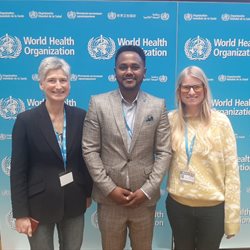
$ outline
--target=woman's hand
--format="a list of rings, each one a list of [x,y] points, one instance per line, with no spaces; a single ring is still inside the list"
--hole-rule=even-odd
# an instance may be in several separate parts
[[[27,236],[32,237],[32,231],[30,219],[28,217],[25,217],[21,218],[17,218],[15,223],[17,232],[26,234]]]

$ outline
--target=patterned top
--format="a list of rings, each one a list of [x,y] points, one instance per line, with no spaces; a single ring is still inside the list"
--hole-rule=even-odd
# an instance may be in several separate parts
[[[180,203],[189,206],[197,207],[202,206],[213,206],[225,201],[225,234],[228,235],[236,234],[239,230],[240,226],[240,183],[236,144],[234,133],[230,122],[227,116],[218,111],[212,110],[211,125],[207,131],[212,139],[212,146],[209,150],[208,154],[205,155],[199,152],[199,140],[197,136],[194,144],[192,154],[188,168],[184,137],[180,151],[174,152],[169,173],[168,187],[168,191],[175,200]],[[188,130],[188,140],[189,144],[195,134],[199,122],[195,119],[188,122],[187,126]],[[190,172],[194,174],[194,183],[181,180],[179,175],[184,171]],[[169,121],[172,129],[174,125],[174,118],[173,114],[177,111],[169,112]]]

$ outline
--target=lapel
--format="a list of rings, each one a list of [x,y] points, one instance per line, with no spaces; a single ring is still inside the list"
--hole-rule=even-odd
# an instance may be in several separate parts
[[[139,94],[139,96],[137,102],[136,115],[134,125],[133,134],[131,143],[130,148],[130,152],[132,152],[134,146],[143,124],[144,119],[146,110],[146,105],[147,101],[145,93],[141,91]]]
[[[54,132],[53,126],[51,121],[47,110],[45,104],[45,102],[44,102],[38,107],[39,119],[39,123],[40,129],[46,140],[51,148],[62,161],[63,161],[61,153],[57,140],[56,136]]]
[[[114,117],[118,130],[119,130],[122,137],[126,152],[128,151],[127,136],[127,130],[125,125],[123,113],[121,101],[121,97],[118,89],[115,91],[111,92],[110,100],[113,113]]]
[[[74,120],[74,117],[69,106],[65,104],[64,107],[65,107],[66,121],[66,141],[67,153],[67,157],[68,157],[73,145],[74,140],[72,139],[74,138],[78,138],[76,137],[80,135],[77,135],[77,129],[75,129],[73,128],[74,124],[76,124],[77,121]]]
[[[138,98],[137,105],[136,116],[134,126],[132,139],[130,147],[130,149],[128,152],[127,135],[128,137],[127,132],[126,126],[124,120],[122,107],[121,102],[121,98],[120,94],[118,90],[111,92],[111,96],[110,100],[116,124],[121,134],[124,144],[127,153],[132,151],[138,136],[140,133],[144,119],[146,110],[145,106],[147,102],[146,96],[144,92],[141,91]]]

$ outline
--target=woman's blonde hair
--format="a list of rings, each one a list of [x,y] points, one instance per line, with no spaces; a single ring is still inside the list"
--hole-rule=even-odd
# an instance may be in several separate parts
[[[184,137],[185,123],[185,114],[184,110],[185,104],[181,101],[180,94],[180,88],[183,81],[186,77],[190,76],[199,79],[203,83],[204,91],[204,98],[202,103],[200,112],[198,117],[200,122],[200,125],[196,135],[196,139],[202,144],[202,150],[205,155],[211,146],[211,143],[209,143],[209,134],[207,133],[207,129],[211,119],[211,94],[210,89],[208,84],[208,80],[203,70],[196,66],[189,66],[182,70],[178,77],[176,84],[176,102],[177,110],[173,113],[172,140],[172,147],[174,151],[177,151],[180,147]]]

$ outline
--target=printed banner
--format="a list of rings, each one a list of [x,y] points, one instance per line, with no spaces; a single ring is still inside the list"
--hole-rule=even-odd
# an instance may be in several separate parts
[[[166,100],[168,110],[175,109],[175,83],[178,73],[188,65],[199,65],[208,76],[213,96],[213,107],[228,115],[232,123],[237,138],[239,162],[241,177],[241,232],[231,240],[223,240],[220,248],[237,248],[250,246],[249,232],[250,228],[249,187],[250,163],[249,149],[250,139],[249,129],[250,119],[250,73],[249,69],[250,45],[250,5],[242,3],[160,2],[121,2],[61,1],[59,5],[57,1],[11,1],[1,1],[0,24],[0,156],[1,163],[0,180],[0,199],[1,205],[0,218],[2,249],[28,249],[28,242],[25,236],[16,232],[11,208],[9,179],[10,173],[11,137],[12,128],[17,114],[25,110],[38,106],[44,98],[38,86],[37,73],[38,67],[42,59],[48,56],[56,56],[64,58],[72,67],[71,92],[67,100],[69,105],[82,107],[87,110],[90,96],[116,89],[117,85],[114,73],[114,55],[119,46],[132,44],[142,46],[147,57],[147,73],[142,86],[143,90]],[[166,177],[162,184],[162,196],[157,206],[153,244],[153,250],[170,250],[172,246],[172,236],[165,209],[166,189]],[[101,250],[101,242],[96,213],[96,205],[92,204],[85,216],[84,249]],[[129,241],[126,248],[129,249]]]

